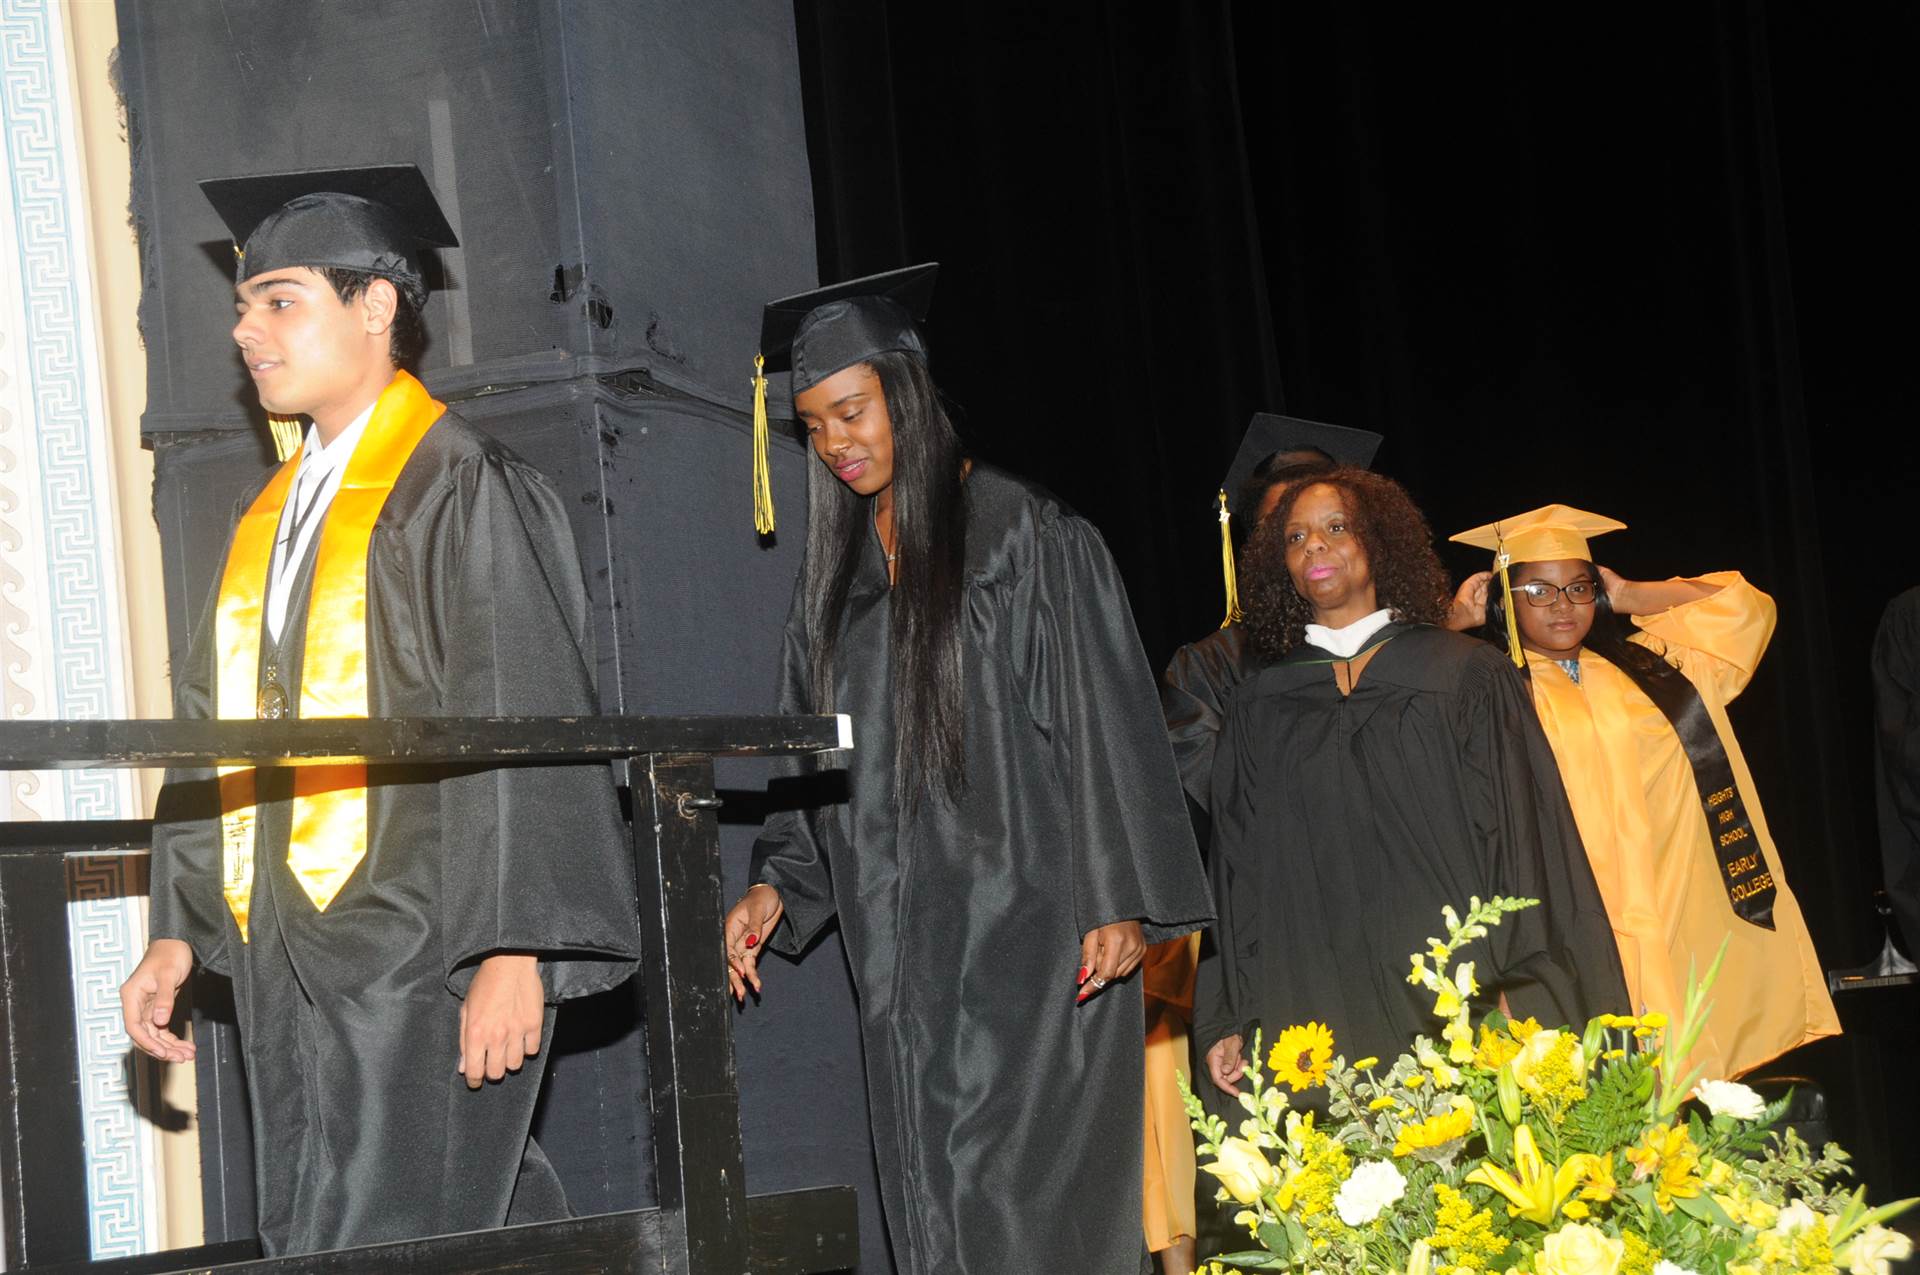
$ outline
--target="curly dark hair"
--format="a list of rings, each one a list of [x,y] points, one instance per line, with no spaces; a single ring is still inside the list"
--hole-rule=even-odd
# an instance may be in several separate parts
[[[1431,529],[1422,513],[1398,483],[1367,470],[1343,466],[1290,487],[1249,540],[1238,571],[1247,631],[1257,654],[1267,662],[1277,660],[1304,642],[1304,627],[1315,618],[1311,604],[1297,591],[1286,561],[1285,527],[1302,492],[1322,484],[1338,488],[1345,496],[1353,533],[1366,554],[1379,606],[1390,609],[1396,622],[1443,624],[1451,608],[1454,587],[1433,546]]]

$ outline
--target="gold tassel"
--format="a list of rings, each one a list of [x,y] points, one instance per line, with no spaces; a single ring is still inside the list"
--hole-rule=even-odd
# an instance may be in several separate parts
[[[1236,569],[1230,527],[1231,516],[1225,491],[1221,490],[1218,495],[1222,562],[1226,599],[1226,614],[1220,627],[1224,629],[1242,620],[1243,616],[1238,596]]]
[[[1506,551],[1503,544],[1496,556],[1495,565],[1502,587],[1506,628],[1510,657],[1517,668],[1524,669],[1526,664],[1519,637],[1509,573],[1510,556]]]
[[[774,533],[775,522],[769,463],[769,431],[766,402],[767,381],[764,375],[764,357],[755,355],[753,433],[753,489],[754,521],[757,534],[764,536]]]
[[[283,463],[292,457],[299,448],[304,437],[304,429],[299,418],[269,415],[268,420],[278,460]]]

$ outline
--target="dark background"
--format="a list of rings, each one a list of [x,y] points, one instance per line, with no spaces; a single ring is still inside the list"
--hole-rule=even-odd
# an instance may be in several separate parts
[[[1777,598],[1782,616],[1767,663],[1733,713],[1788,872],[1827,968],[1862,964],[1879,950],[1867,655],[1882,606],[1920,577],[1906,505],[1919,475],[1907,393],[1915,248],[1893,174],[1914,120],[1914,8],[1752,0],[1668,7],[1197,5],[890,6],[871,0],[798,0],[797,13],[823,282],[931,258],[944,267],[929,326],[937,374],[978,454],[1045,482],[1101,527],[1125,575],[1144,642],[1156,664],[1218,623],[1222,603],[1213,495],[1250,413],[1272,409],[1385,433],[1378,467],[1408,485],[1440,536],[1556,500],[1619,517],[1631,528],[1602,542],[1604,561],[1633,579],[1737,568]],[[1918,1186],[1911,1137],[1888,1136],[1881,1087],[1915,1018],[1914,998],[1841,997],[1852,1040],[1820,1045],[1791,1061],[1825,1081],[1877,1191]],[[1448,545],[1446,561],[1460,576],[1485,564],[1476,553]]]

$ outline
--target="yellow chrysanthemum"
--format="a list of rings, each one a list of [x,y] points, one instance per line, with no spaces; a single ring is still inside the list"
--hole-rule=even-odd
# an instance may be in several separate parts
[[[1296,1092],[1323,1085],[1332,1059],[1334,1042],[1331,1030],[1317,1021],[1301,1025],[1288,1026],[1282,1033],[1271,1049],[1268,1062],[1276,1083],[1285,1082]]]
[[[1416,1124],[1404,1126],[1399,1133],[1393,1151],[1395,1157],[1404,1157],[1418,1150],[1436,1148],[1466,1137],[1473,1125],[1474,1109],[1470,1100],[1458,1098],[1450,1110],[1431,1116]]]

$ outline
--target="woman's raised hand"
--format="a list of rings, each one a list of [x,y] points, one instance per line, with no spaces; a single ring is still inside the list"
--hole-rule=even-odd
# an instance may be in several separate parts
[[[1632,583],[1605,566],[1595,564],[1602,585],[1614,610],[1622,616],[1633,614]]]
[[[749,985],[757,997],[763,991],[757,971],[757,963],[765,944],[784,914],[784,906],[776,889],[762,882],[751,887],[727,913],[723,928],[730,988],[737,1002],[744,1002]]]
[[[1463,632],[1480,627],[1485,624],[1488,592],[1492,578],[1492,571],[1481,571],[1466,578],[1457,590],[1446,626],[1452,631]]]

